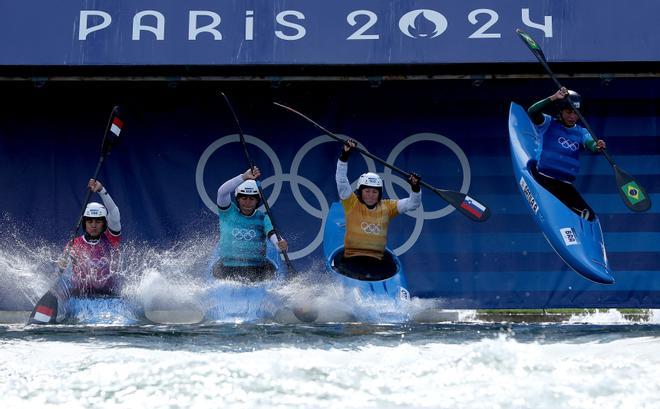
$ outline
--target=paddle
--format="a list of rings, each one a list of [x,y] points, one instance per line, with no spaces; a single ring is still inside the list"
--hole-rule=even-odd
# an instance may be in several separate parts
[[[238,130],[245,157],[250,169],[254,168],[253,163],[248,152],[243,131],[233,106],[224,92],[220,92],[225,101],[233,117],[236,126]],[[296,317],[303,322],[314,322],[318,316],[318,312],[316,310],[305,307],[295,307],[293,311]],[[261,183],[257,183],[258,190],[261,200],[273,226],[274,232],[279,242],[282,238],[278,231],[268,203],[261,187]],[[282,254],[286,262],[288,271],[290,275],[296,275],[298,274],[290,260],[287,251],[282,250]]]
[[[58,309],[58,294],[66,295],[68,292],[68,283],[63,276],[63,269],[60,267],[58,281],[40,299],[37,303],[28,320],[28,324],[52,324],[56,322]],[[123,122],[119,117],[119,107],[115,106],[112,110],[107,124],[103,138],[100,157],[93,175],[92,179],[96,180],[106,156],[119,141],[119,136],[123,126]],[[64,253],[64,259],[68,259],[72,243],[81,225],[86,206],[91,196],[92,191],[88,189],[75,227],[67,243]]]
[[[222,91],[221,94],[225,101],[233,117],[236,126],[239,132],[239,135],[245,157],[250,169],[255,168],[247,150],[247,145],[245,141],[244,134],[236,113],[227,96]],[[269,217],[273,226],[273,229],[278,241],[282,241],[282,238],[278,231],[270,208],[262,189],[260,183],[257,182],[258,192],[267,214]],[[288,256],[287,251],[281,250],[287,266],[288,270],[296,275],[296,272]]]
[[[612,167],[615,173],[618,194],[628,208],[636,212],[643,212],[649,210],[651,206],[651,201],[647,192],[637,180],[618,166],[604,148],[600,150]],[[538,44],[531,36],[519,29],[515,31],[532,53],[542,65],[550,77],[558,88],[562,88],[562,86],[550,68],[543,52]],[[599,140],[587,121],[568,95],[565,97],[573,107],[573,109],[587,130],[597,143]]]
[[[432,186],[422,180],[419,184],[435,193],[465,216],[474,221],[482,222],[489,218],[491,212],[489,208],[475,199],[463,193],[449,190],[441,189]],[[272,103],[301,117],[315,126],[333,139],[346,144],[347,140],[333,133],[302,113],[292,108],[277,102]],[[408,179],[410,173],[406,172],[361,148],[355,147],[353,149],[391,169]]]

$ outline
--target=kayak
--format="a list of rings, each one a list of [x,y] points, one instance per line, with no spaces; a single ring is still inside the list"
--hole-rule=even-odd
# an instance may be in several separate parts
[[[133,325],[145,322],[138,317],[138,313],[132,304],[120,297],[100,297],[92,298],[70,297],[65,305],[65,318],[64,323],[69,323],[83,325]]]
[[[227,280],[217,280],[209,289],[207,295],[206,311],[204,315],[205,321],[222,322],[248,322],[265,321],[273,318],[277,310],[276,298],[273,291],[278,283],[274,280],[257,283],[245,283]]]
[[[614,280],[609,269],[601,226],[597,215],[589,207],[587,212],[577,213],[543,186],[543,177],[536,171],[536,148],[539,137],[525,109],[513,102],[510,107],[509,120],[509,135],[513,167],[518,187],[529,208],[533,218],[554,250],[567,265],[585,278],[601,284],[613,284]],[[573,194],[579,196],[576,190]],[[577,197],[580,201],[584,202],[581,198]]]
[[[213,265],[217,262],[217,257],[213,257],[208,268],[209,285],[203,303],[205,321],[222,322],[256,322],[272,320],[282,306],[284,302],[278,295],[277,289],[282,285],[285,276],[278,252],[269,240],[267,246],[267,258],[276,270],[275,278],[254,283],[230,280],[217,279],[213,277],[212,272]]]
[[[65,272],[59,276],[57,281],[51,288],[38,302],[28,321],[29,324],[65,324],[88,325],[129,325],[145,322],[144,313],[136,304],[119,297],[83,297],[71,296],[70,292],[71,284],[68,274]]]
[[[186,295],[182,289],[170,284],[159,275],[154,272],[149,273],[143,280],[137,292],[119,297],[107,296],[80,297],[71,295],[70,269],[59,275],[57,280],[46,293],[36,304],[27,324],[119,325],[164,324],[192,324],[200,322],[202,318],[201,308],[197,302]]]
[[[411,319],[406,307],[411,298],[408,290],[403,267],[399,259],[391,250],[386,248],[385,257],[395,266],[393,275],[371,278],[361,272],[340,272],[335,266],[337,259],[343,255],[344,246],[345,224],[344,210],[339,202],[334,202],[331,206],[325,223],[324,234],[324,251],[326,268],[334,282],[343,290],[343,294],[349,295],[349,301],[346,306],[357,321],[388,322],[401,322]]]

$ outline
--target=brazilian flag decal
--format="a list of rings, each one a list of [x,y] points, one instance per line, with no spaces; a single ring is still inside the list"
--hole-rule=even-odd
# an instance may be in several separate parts
[[[634,180],[620,187],[630,202],[634,205],[646,199],[641,189]]]

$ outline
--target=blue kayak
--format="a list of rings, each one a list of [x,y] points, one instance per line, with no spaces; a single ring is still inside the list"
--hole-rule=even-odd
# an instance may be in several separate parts
[[[345,217],[343,208],[339,202],[334,202],[331,207],[325,224],[324,235],[324,251],[326,268],[330,273],[333,279],[348,292],[353,294],[353,315],[359,320],[382,321],[405,321],[410,318],[405,307],[410,298],[402,265],[399,259],[391,250],[386,248],[385,258],[395,265],[394,273],[385,277],[370,278],[362,272],[340,272],[335,266],[336,260],[344,254]]]
[[[562,201],[545,187],[548,183],[545,178],[536,171],[536,151],[539,137],[525,109],[512,102],[509,115],[509,133],[513,167],[517,183],[521,193],[528,205],[533,217],[551,246],[568,266],[584,277],[597,283],[612,284],[614,280],[609,269],[601,226],[598,217],[573,188],[569,192],[572,197],[564,196]],[[584,208],[579,211],[568,206],[569,201],[582,203]]]
[[[226,280],[215,280],[209,287],[206,298],[204,318],[206,321],[221,322],[255,322],[272,320],[282,304],[278,299],[276,290],[280,282],[276,280],[269,280],[257,283],[248,283]]]
[[[92,298],[70,297],[65,305],[66,315],[65,323],[104,325],[132,325],[141,323],[145,323],[146,319],[141,319],[142,313],[131,303],[127,302],[124,298],[116,297],[102,297]]]
[[[204,317],[205,321],[224,322],[252,322],[272,320],[276,313],[281,309],[284,302],[278,295],[277,290],[282,284],[285,276],[278,252],[269,240],[267,246],[267,258],[276,270],[275,278],[254,283],[220,279],[214,278],[211,273],[213,266],[217,261],[217,257],[213,257],[208,267],[209,284],[204,303],[205,312]]]
[[[46,324],[108,325],[129,325],[147,321],[142,310],[137,303],[130,302],[121,297],[108,297],[104,296],[94,297],[84,297],[72,296],[70,292],[71,285],[69,276],[70,270],[60,275],[49,291],[44,295],[35,308],[29,323]]]

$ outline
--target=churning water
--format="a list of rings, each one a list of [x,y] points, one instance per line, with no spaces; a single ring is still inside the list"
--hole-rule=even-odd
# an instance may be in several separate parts
[[[0,327],[0,401],[5,408],[61,407],[76,408],[146,407],[303,408],[657,408],[660,395],[660,327],[656,324],[609,323],[605,324],[494,324],[466,322],[447,324],[370,325],[364,324],[321,325],[237,324],[187,326],[79,327],[75,326],[27,327],[11,325]]]
[[[562,323],[489,323],[477,320],[471,312],[463,312],[456,322],[427,324],[407,323],[381,324],[349,323],[340,324],[216,323],[193,325],[64,325],[48,326],[0,325],[0,408],[111,408],[118,407],[197,408],[544,408],[660,408],[660,313],[652,311],[646,322],[630,322],[616,311],[571,317]],[[127,294],[147,301],[161,292],[178,295],[184,303],[206,285],[200,277],[188,274],[193,265],[204,265],[199,255],[210,247],[210,242],[194,241],[165,250],[149,249],[139,245],[127,245],[124,254],[124,272],[129,284]],[[48,268],[61,250],[43,246],[24,246],[17,240],[0,246],[0,285],[5,298],[10,287],[14,296],[26,298],[33,304],[52,282]],[[338,303],[326,293],[315,293],[316,298]],[[429,301],[414,300],[412,308],[424,308]],[[287,290],[295,294],[302,289],[294,285]]]

